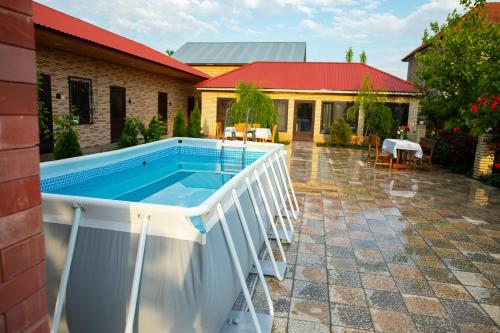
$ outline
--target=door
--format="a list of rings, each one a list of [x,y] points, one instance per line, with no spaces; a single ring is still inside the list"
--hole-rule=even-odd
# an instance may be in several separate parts
[[[40,74],[39,83],[38,98],[39,106],[42,110],[43,115],[42,120],[43,124],[43,128],[40,129],[40,145],[39,143],[40,154],[52,153],[53,149],[53,121],[52,114],[51,91],[51,79],[50,75],[46,74]]]
[[[191,114],[195,106],[195,97],[193,96],[188,96],[187,105],[188,110],[187,116],[188,114],[187,120],[188,125],[190,120]]]
[[[158,92],[158,119],[163,122],[164,122],[165,128],[165,134],[167,134],[168,118],[168,94],[165,92]]]
[[[126,116],[126,91],[124,87],[110,86],[110,113],[111,135],[111,142],[117,142],[123,130]]]
[[[314,134],[314,117],[315,101],[296,101],[295,104],[294,119],[294,123],[293,140],[302,141],[312,141]]]

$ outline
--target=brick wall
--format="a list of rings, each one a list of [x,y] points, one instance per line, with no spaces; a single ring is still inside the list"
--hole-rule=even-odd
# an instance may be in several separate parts
[[[0,52],[2,59],[0,63],[0,250],[0,332],[48,332],[47,291],[45,285],[44,247],[42,230],[39,182],[38,129],[38,121],[36,103],[34,33],[31,18],[31,0],[0,0]]]
[[[75,127],[80,137],[80,144],[82,148],[99,146],[108,144],[111,140],[110,123],[110,109],[109,86],[120,86],[126,88],[126,110],[127,116],[137,117],[147,125],[153,116],[157,116],[158,110],[158,91],[168,92],[168,135],[172,134],[173,119],[178,106],[187,113],[187,102],[188,96],[196,96],[196,91],[192,82],[187,82],[157,74],[119,65],[96,59],[41,46],[36,51],[37,72],[51,75],[52,110],[54,115],[68,113],[69,106],[68,76],[76,76],[91,79],[94,102],[94,119],[93,124],[82,124]],[[58,93],[63,97],[59,99],[55,98]]]
[[[491,146],[490,142],[491,136],[487,134],[481,134],[478,138],[476,149],[473,173],[473,178],[479,178],[482,176],[490,176],[493,172],[493,168],[495,156],[495,149],[490,148]]]

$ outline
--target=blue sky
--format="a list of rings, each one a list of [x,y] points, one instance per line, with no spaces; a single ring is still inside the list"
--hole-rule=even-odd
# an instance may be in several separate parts
[[[42,3],[84,20],[147,45],[160,51],[168,49],[177,49],[187,41],[307,41],[307,60],[312,61],[344,61],[345,50],[352,45],[357,60],[362,50],[366,51],[369,64],[406,79],[406,63],[400,62],[403,57],[420,44],[423,31],[431,21],[444,22],[448,13],[458,6],[458,0],[242,0],[238,1],[186,0],[121,0],[107,1],[93,0],[79,1],[57,0],[38,0]]]

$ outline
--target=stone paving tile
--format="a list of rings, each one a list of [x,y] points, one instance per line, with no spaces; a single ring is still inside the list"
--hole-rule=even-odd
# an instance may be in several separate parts
[[[389,310],[406,312],[405,304],[399,292],[394,292],[381,290],[377,290],[365,289],[366,297],[370,308],[386,309]]]
[[[289,152],[290,172],[301,211],[299,219],[293,222],[296,228],[293,244],[284,246],[288,261],[288,270],[284,281],[266,277],[276,313],[272,332],[438,332],[500,332],[500,224],[497,217],[500,211],[500,191],[443,170],[437,167],[432,171],[393,170],[390,174],[385,168],[374,168],[365,162],[365,152],[342,149],[317,147],[312,144],[294,142],[285,147]],[[262,288],[257,286],[254,301],[259,312],[268,313]],[[392,196],[388,188],[398,191],[410,191],[413,184],[418,184],[418,191],[412,198]],[[470,221],[482,221],[475,224]]]
[[[379,332],[409,333],[417,332],[410,316],[405,313],[387,310],[375,309],[370,309],[372,319],[375,330]]]
[[[363,307],[333,303],[331,303],[331,325],[337,326],[350,327],[360,329],[368,329],[372,328],[372,322],[370,316],[370,312],[367,307]]]

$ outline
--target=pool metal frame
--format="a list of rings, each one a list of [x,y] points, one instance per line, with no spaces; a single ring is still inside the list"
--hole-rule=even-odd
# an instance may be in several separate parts
[[[216,222],[221,225],[249,312],[232,311],[220,332],[241,332],[245,331],[270,332],[272,328],[274,309],[264,275],[274,276],[280,280],[284,279],[287,263],[281,241],[292,242],[294,229],[291,218],[298,219],[299,207],[287,167],[283,145],[275,144],[249,142],[245,143],[231,141],[223,143],[216,140],[184,138],[171,138],[146,145],[133,147],[117,151],[45,163],[41,165],[42,170],[47,167],[68,164],[93,158],[100,154],[115,155],[127,153],[141,153],[140,148],[148,147],[163,149],[177,145],[181,145],[222,149],[226,148],[242,150],[242,157],[247,150],[264,151],[265,154],[239,172],[197,207],[185,207],[123,201],[46,193],[42,193],[42,202],[44,210],[44,222],[71,224],[71,229],[67,253],[58,291],[51,332],[57,333],[63,308],[73,255],[79,226],[85,226],[131,232],[140,234],[130,298],[130,307],[127,314],[125,333],[133,332],[134,322],[143,264],[145,247],[148,234],[192,240],[204,244],[205,236],[190,223],[190,217],[202,216],[207,233]],[[256,313],[224,212],[233,204],[237,211],[254,264],[251,273],[256,273],[262,285],[270,314]],[[258,257],[238,195],[244,191],[248,192],[270,260],[262,260]],[[261,216],[256,197],[251,185],[252,179],[256,181],[260,195],[264,203],[266,213],[272,232],[268,235],[265,226],[265,218]],[[104,219],[95,221],[87,218],[85,223],[81,223],[82,213],[102,215],[102,208],[106,208]],[[268,238],[276,240],[282,261],[276,261]],[[282,230],[278,231],[269,201],[273,203]],[[167,216],[175,221],[168,226],[154,222],[162,219]],[[266,181],[271,193],[270,198],[266,195],[261,178]],[[72,207],[72,211],[61,209],[61,203]],[[273,188],[273,180],[277,187],[277,196]],[[123,220],[130,223],[124,229]],[[273,163],[278,166],[276,172]],[[291,210],[287,209],[287,200]],[[128,212],[128,218],[122,212]],[[281,187],[285,189],[284,194]],[[284,216],[287,221],[285,225]]]

